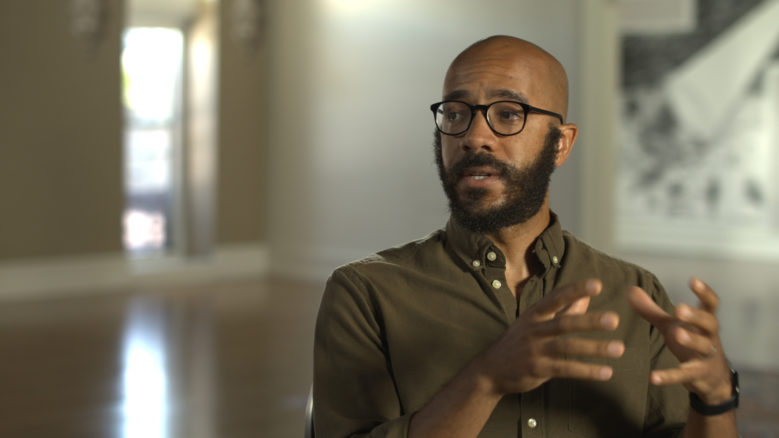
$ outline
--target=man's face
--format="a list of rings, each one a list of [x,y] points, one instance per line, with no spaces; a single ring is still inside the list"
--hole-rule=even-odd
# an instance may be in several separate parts
[[[517,168],[486,153],[466,155],[449,169],[445,169],[443,164],[441,134],[436,131],[434,145],[437,166],[444,190],[449,202],[450,212],[459,223],[472,231],[482,233],[491,233],[505,227],[525,222],[539,212],[545,200],[552,172],[555,168],[556,146],[561,132],[557,128],[551,127],[545,139],[544,147],[534,161],[524,168]],[[499,202],[487,202],[490,193],[487,188],[466,186],[463,190],[458,190],[458,182],[474,173],[474,169],[487,168],[495,169],[495,178],[500,179],[504,187],[503,199]]]
[[[436,157],[443,186],[448,198],[452,215],[463,225],[477,232],[490,233],[505,227],[525,222],[537,214],[546,201],[550,175],[556,166],[556,148],[561,132],[556,128],[550,128],[555,120],[548,116],[532,113],[528,115],[525,127],[521,133],[511,136],[501,136],[491,131],[482,112],[476,112],[469,131],[457,136],[436,134]],[[547,84],[544,74],[547,70],[541,61],[531,53],[518,57],[516,52],[490,47],[469,54],[455,62],[448,72],[444,87],[444,99],[456,99],[472,104],[488,104],[498,100],[516,100],[540,107],[555,110],[555,101],[545,92]]]

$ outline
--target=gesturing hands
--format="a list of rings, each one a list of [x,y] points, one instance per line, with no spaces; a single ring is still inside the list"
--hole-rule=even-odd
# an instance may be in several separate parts
[[[561,336],[573,333],[596,331],[614,331],[618,326],[620,317],[614,312],[586,313],[591,298],[601,293],[602,285],[597,279],[557,288],[526,311],[522,313],[496,344],[492,345],[479,359],[480,368],[493,393],[497,394],[520,393],[532,390],[550,379],[559,377],[604,380],[610,379],[613,373],[611,367],[567,359],[566,356],[619,357],[624,353],[625,345],[619,340],[596,340]]]
[[[628,300],[635,310],[661,332],[669,349],[681,362],[680,366],[672,369],[653,371],[650,377],[652,383],[658,385],[683,384],[688,391],[696,393],[707,404],[717,404],[729,399],[732,391],[729,368],[723,352],[719,335],[719,325],[716,315],[719,299],[710,287],[697,278],[690,280],[690,287],[701,302],[696,309],[682,303],[676,306],[673,315],[667,313],[654,302],[641,288],[633,287],[628,291]]]
[[[601,293],[602,285],[598,279],[559,287],[520,315],[503,336],[477,359],[481,375],[489,385],[490,391],[496,394],[521,393],[533,390],[552,378],[573,378],[597,380],[609,380],[613,373],[612,367],[569,359],[570,356],[619,358],[624,353],[625,345],[619,340],[595,340],[563,335],[596,331],[613,331],[619,326],[619,316],[614,312],[587,313],[591,298]],[[716,404],[731,398],[730,371],[722,349],[716,312],[720,300],[711,288],[698,279],[692,279],[689,286],[701,301],[697,309],[684,304],[677,305],[672,315],[663,310],[639,286],[628,290],[628,301],[637,313],[657,328],[662,334],[669,349],[682,362],[678,368],[652,371],[650,378],[654,385],[683,384],[688,391],[696,393],[705,403]]]

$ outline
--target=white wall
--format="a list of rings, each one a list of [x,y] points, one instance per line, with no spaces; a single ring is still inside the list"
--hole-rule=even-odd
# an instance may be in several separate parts
[[[688,287],[690,276],[697,276],[709,284],[721,298],[718,316],[720,324],[720,335],[728,357],[736,366],[756,369],[779,370],[779,318],[775,317],[779,306],[779,271],[777,262],[768,260],[761,262],[709,257],[701,254],[695,257],[653,253],[622,252],[621,256],[652,270],[664,285],[673,301],[697,305],[697,300]]]
[[[532,40],[558,57],[567,69],[574,84],[577,77],[577,0],[532,1],[500,0],[477,2],[458,0],[299,0],[276,2],[269,11],[271,60],[271,106],[274,110],[269,129],[269,189],[268,234],[274,272],[322,279],[337,265],[399,243],[418,238],[444,225],[448,215],[445,198],[439,184],[432,151],[433,123],[428,105],[440,99],[443,76],[452,58],[469,44],[492,34],[509,34]],[[553,207],[560,213],[567,228],[577,230],[577,153],[553,176]],[[576,121],[576,103],[574,99],[570,119]]]

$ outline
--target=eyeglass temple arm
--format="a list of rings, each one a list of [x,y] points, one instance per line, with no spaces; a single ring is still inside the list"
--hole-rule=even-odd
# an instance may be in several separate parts
[[[530,111],[555,117],[555,118],[559,119],[562,124],[565,124],[564,118],[561,114],[554,112],[527,105],[527,109]]]

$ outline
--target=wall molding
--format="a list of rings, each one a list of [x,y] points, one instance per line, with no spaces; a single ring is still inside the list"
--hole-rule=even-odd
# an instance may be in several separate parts
[[[612,253],[614,249],[614,180],[617,167],[616,119],[618,112],[618,90],[615,84],[620,84],[619,59],[618,3],[610,0],[580,2],[581,27],[578,52],[582,54],[579,60],[578,97],[580,104],[578,111],[581,128],[577,142],[584,150],[580,155],[581,183],[578,190],[580,211],[579,237],[588,243],[605,252]]]
[[[164,255],[145,258],[131,258],[122,253],[114,253],[84,256],[70,256],[20,261],[0,262],[0,299],[20,299],[74,295],[99,292],[117,292],[138,288],[194,284],[234,278],[268,275],[269,271],[269,251],[265,243],[219,245],[212,256],[191,258],[178,255]]]

